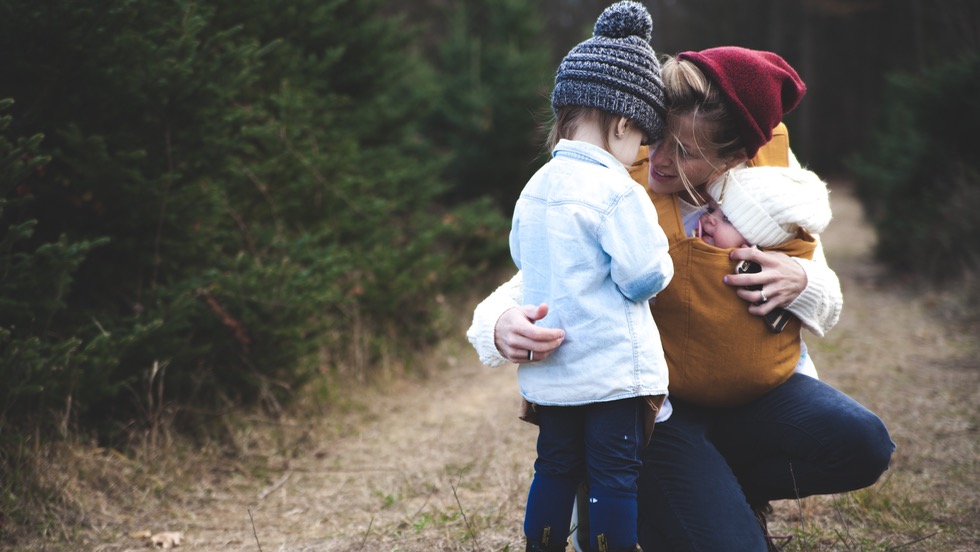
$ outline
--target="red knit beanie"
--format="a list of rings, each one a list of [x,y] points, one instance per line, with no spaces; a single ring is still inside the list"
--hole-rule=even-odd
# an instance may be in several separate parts
[[[719,86],[737,122],[739,131],[746,144],[747,158],[752,158],[761,147],[772,139],[772,130],[781,120],[784,115],[796,107],[806,91],[805,85],[796,72],[782,57],[774,53],[737,47],[719,47],[696,52],[682,52],[675,57],[679,60],[687,60],[694,64],[710,79]]]

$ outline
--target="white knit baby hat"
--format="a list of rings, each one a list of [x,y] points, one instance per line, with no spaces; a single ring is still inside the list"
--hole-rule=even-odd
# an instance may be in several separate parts
[[[800,168],[758,166],[733,169],[727,172],[709,185],[707,192],[719,205],[723,213],[749,243],[764,248],[781,244],[795,237],[799,227],[814,235],[823,232],[831,220],[829,192],[825,183],[812,171]]]

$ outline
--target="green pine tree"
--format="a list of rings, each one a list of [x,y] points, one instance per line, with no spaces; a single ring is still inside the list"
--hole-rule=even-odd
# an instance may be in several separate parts
[[[446,16],[448,20],[446,36],[438,48],[438,66],[442,74],[441,101],[431,127],[438,144],[447,152],[452,151],[453,158],[446,170],[447,179],[453,184],[452,197],[458,201],[488,195],[503,213],[509,216],[520,191],[544,159],[544,144],[550,119],[550,95],[555,69],[550,60],[550,46],[545,36],[538,4],[524,0],[482,1],[453,4]]]
[[[230,404],[264,404],[274,411],[316,371],[318,358],[331,363],[357,362],[364,371],[386,355],[402,355],[435,339],[439,295],[463,289],[501,248],[507,222],[483,202],[444,206],[446,187],[440,174],[453,152],[436,153],[425,128],[438,99],[438,74],[413,53],[412,39],[396,19],[381,15],[382,2],[354,0],[269,2],[111,1],[94,8],[73,4],[51,6],[14,0],[0,7],[0,61],[12,77],[0,83],[0,96],[14,97],[15,135],[43,134],[51,160],[30,185],[31,202],[17,212],[18,220],[36,220],[33,233],[18,238],[25,250],[60,241],[93,245],[74,258],[73,283],[47,327],[55,335],[77,344],[72,375],[45,388],[48,410],[110,439],[129,420],[152,424],[146,389],[153,385],[179,413]]]

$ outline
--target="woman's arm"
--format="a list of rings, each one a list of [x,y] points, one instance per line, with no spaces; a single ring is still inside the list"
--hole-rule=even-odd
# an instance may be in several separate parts
[[[828,265],[805,259],[795,258],[794,260],[804,269],[808,283],[803,292],[785,308],[798,317],[806,328],[816,335],[821,337],[837,324],[843,305],[843,300],[839,281],[836,274]]]
[[[736,293],[750,303],[749,312],[761,316],[778,307],[783,307],[798,317],[806,328],[818,336],[822,336],[837,323],[843,304],[843,299],[838,278],[826,262],[819,239],[813,260],[789,257],[781,253],[760,251],[755,248],[744,248],[733,251],[732,259],[757,261],[762,267],[762,271],[754,274],[731,275],[726,278],[726,283],[737,288]],[[761,292],[743,289],[743,287],[762,283],[767,301],[759,305],[754,305],[761,300]]]
[[[472,322],[467,332],[467,338],[476,350],[482,363],[492,367],[509,362],[523,363],[529,362],[528,351],[534,351],[533,361],[545,359],[559,346],[564,338],[564,333],[561,329],[541,328],[533,324],[547,315],[548,309],[547,305],[520,305],[523,300],[522,275],[519,271],[514,277],[500,286],[475,308]]]

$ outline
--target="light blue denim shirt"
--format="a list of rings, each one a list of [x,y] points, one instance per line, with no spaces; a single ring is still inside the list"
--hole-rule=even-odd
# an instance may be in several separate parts
[[[524,302],[530,304],[548,303],[550,313],[537,325],[565,329],[565,343],[545,360],[519,366],[518,377],[522,395],[534,404],[568,406],[667,393],[668,375],[658,330],[650,312],[648,301],[667,286],[673,274],[667,239],[658,222],[657,214],[645,190],[630,178],[628,171],[611,153],[585,142],[561,140],[552,153],[553,158],[530,179],[516,204],[510,238],[511,255],[523,275]]]

